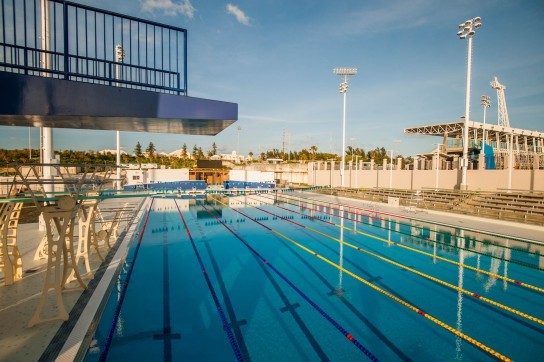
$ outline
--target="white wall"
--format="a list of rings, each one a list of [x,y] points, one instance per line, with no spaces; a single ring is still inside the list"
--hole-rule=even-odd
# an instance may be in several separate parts
[[[485,191],[500,191],[508,188],[508,170],[467,170],[468,189],[474,191],[478,190]],[[392,187],[400,189],[436,188],[436,170],[392,170]],[[354,171],[345,170],[345,186],[363,188],[389,188],[391,174],[389,170],[366,170]],[[544,170],[512,170],[512,190],[544,191]],[[309,168],[308,181],[309,185],[323,186],[330,185],[332,180],[332,186],[341,186],[340,170],[318,170],[314,172]],[[438,189],[459,189],[461,174],[461,170],[439,170],[438,177]]]

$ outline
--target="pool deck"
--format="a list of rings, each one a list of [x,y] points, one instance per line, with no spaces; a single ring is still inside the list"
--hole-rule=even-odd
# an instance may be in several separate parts
[[[68,324],[75,324],[74,320],[49,322],[30,327],[26,327],[35,310],[43,287],[46,267],[46,259],[35,261],[33,260],[36,247],[45,232],[38,230],[38,224],[20,224],[18,245],[23,259],[23,279],[5,287],[2,275],[0,282],[0,361],[46,361],[55,359],[68,334],[62,332]],[[313,193],[304,193],[304,197],[312,199],[345,204],[372,210],[378,213],[395,215],[465,228],[471,228],[514,237],[530,239],[544,243],[544,227],[451,213],[432,210],[412,210],[343,197]],[[74,306],[80,310],[82,302],[76,303],[83,293],[82,289],[63,293],[63,300],[71,316],[79,313],[74,313]],[[142,199],[105,200],[100,206],[117,207],[129,201],[131,206],[137,206]],[[91,261],[93,271],[99,268],[101,263],[95,253]],[[285,196],[298,196],[302,193],[290,193]]]
[[[27,324],[34,314],[44,285],[47,263],[47,259],[34,260],[35,249],[46,232],[39,230],[39,223],[18,224],[18,245],[23,261],[23,278],[8,286],[4,285],[3,272],[0,276],[0,361],[48,361],[53,359],[66,336],[62,335],[61,326],[74,323],[70,320],[65,322],[59,321],[45,322],[28,328]],[[74,313],[74,307],[82,295],[84,290],[80,287],[71,291],[63,291],[62,296],[65,307],[71,317]],[[126,203],[135,208],[142,199],[110,199],[102,202],[99,206],[107,208],[120,208]],[[54,293],[50,290],[45,311],[46,316],[53,316],[56,312],[53,301]],[[96,253],[91,253],[90,261],[92,272],[96,272],[102,263]],[[104,244],[100,249],[102,256],[108,252]],[[120,233],[126,226],[126,222],[122,222],[119,228]],[[90,281],[90,277],[82,276],[85,283]],[[71,282],[68,287],[76,286],[76,282]]]

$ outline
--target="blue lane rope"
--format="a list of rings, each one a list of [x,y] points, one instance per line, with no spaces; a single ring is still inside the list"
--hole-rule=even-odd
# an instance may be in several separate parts
[[[202,203],[201,204],[204,209],[219,222],[237,238],[266,265],[268,266],[283,280],[326,319],[330,323],[338,330],[352,343],[368,357],[372,361],[379,361],[379,359],[337,322],[295,285],[266,259],[243,239],[233,230],[221,220]],[[262,226],[271,231],[272,229],[245,214],[239,210],[233,209],[236,212],[240,214]]]
[[[237,361],[245,361],[239,347],[236,339],[228,322],[222,307],[220,303],[214,288],[211,282],[195,243],[193,238],[187,225],[184,217],[178,205],[176,200],[174,200],[177,209],[183,223],[188,236],[199,263],[202,272],[205,278],[208,287],[212,295],[216,308],[218,312],[224,329],[227,335],[232,348],[236,357]]]
[[[118,302],[116,308],[114,312],[112,323],[108,332],[108,334],[104,343],[104,347],[100,356],[99,361],[102,362],[106,361],[107,355],[109,351],[117,325],[121,310],[129,283],[136,261],[143,236],[145,232],[151,210],[154,200],[152,199],[147,213],[146,218],[139,237],[134,254],[132,262],[129,267],[127,272],[126,277],[122,285]]]

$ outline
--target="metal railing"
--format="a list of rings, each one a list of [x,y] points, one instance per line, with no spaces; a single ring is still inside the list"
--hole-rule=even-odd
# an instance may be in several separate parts
[[[128,88],[187,95],[187,30],[66,1],[56,0],[0,0],[0,71],[63,79],[97,84],[112,85]]]

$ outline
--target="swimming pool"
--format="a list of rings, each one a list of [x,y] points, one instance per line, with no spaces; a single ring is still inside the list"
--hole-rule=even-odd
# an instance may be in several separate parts
[[[138,360],[287,360],[357,360],[366,358],[384,360],[492,360],[494,355],[520,361],[540,360],[544,336],[544,289],[542,245],[525,240],[501,237],[385,215],[350,206],[319,201],[302,194],[223,197],[215,195],[204,200],[155,198],[128,255],[123,269],[107,303],[86,356],[86,361],[127,359]]]

